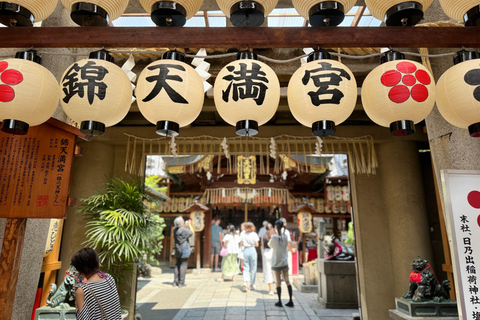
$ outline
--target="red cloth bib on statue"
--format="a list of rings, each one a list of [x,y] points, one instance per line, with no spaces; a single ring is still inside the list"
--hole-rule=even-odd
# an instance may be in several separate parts
[[[411,282],[420,283],[421,281],[421,272],[417,272],[411,271],[410,276],[410,280]]]

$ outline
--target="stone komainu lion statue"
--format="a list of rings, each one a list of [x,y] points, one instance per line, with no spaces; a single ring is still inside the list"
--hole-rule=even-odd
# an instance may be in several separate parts
[[[449,301],[450,282],[446,279],[440,284],[436,278],[432,269],[427,260],[422,259],[421,257],[416,257],[412,263],[412,270],[410,274],[410,283],[408,292],[402,296],[405,299],[411,299],[416,302],[431,300],[438,302]],[[415,291],[417,291],[416,296]]]
[[[352,247],[347,245],[340,241],[334,236],[324,236],[323,238],[322,245],[325,251],[324,256],[325,260],[354,261],[354,251]]]
[[[70,267],[65,275],[64,280],[58,289],[55,283],[52,283],[50,286],[52,287],[46,300],[47,305],[53,308],[58,306],[61,308],[66,308],[75,306],[75,297],[74,292],[75,278],[74,274],[75,270],[74,267]]]

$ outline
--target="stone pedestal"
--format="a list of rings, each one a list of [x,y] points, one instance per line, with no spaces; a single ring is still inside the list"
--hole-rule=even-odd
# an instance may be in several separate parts
[[[410,300],[406,300],[401,298],[395,298],[396,306],[397,310],[412,317],[444,317],[448,316],[453,317],[458,317],[457,303],[454,301],[445,302],[441,303],[436,303],[432,301],[422,302],[414,302]]]
[[[63,308],[58,307],[54,308],[48,307],[50,306],[47,306],[36,309],[35,316],[35,320],[76,320],[75,307]]]
[[[435,319],[442,320],[457,320],[460,318],[456,317],[443,317],[445,316],[439,317],[412,317],[399,311],[394,309],[395,310],[389,310],[389,314],[391,319],[398,320],[437,320]]]
[[[358,309],[358,303],[356,277],[355,265],[355,261],[334,261],[322,259],[317,259],[317,271],[319,272],[318,281],[318,299],[326,308],[345,309]]]

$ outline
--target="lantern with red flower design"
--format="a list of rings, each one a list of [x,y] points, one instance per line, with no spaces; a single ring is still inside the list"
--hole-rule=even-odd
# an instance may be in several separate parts
[[[382,58],[382,64],[371,72],[366,78],[363,84],[362,91],[362,102],[365,111],[372,121],[382,126],[390,128],[392,134],[398,136],[403,136],[415,133],[414,124],[418,123],[424,119],[431,111],[435,102],[435,85],[433,77],[425,67],[417,62],[404,60],[404,54],[393,51],[388,51]]]

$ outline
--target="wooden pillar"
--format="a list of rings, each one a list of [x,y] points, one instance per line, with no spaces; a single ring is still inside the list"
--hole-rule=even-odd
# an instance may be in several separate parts
[[[23,245],[27,219],[26,218],[18,219],[12,219],[8,218],[6,224],[0,258],[0,319],[6,320],[10,320],[12,317],[16,289]]]
[[[212,210],[213,212],[211,205],[208,205],[209,209],[209,211],[205,212],[205,220],[204,235],[203,256],[203,267],[205,268],[209,268],[211,267],[210,263],[211,249],[211,237],[212,215]]]
[[[244,222],[248,222],[248,204],[246,201],[244,209]]]
[[[285,218],[287,221],[288,222],[290,220],[288,208],[288,204],[282,204],[281,209],[281,217]]]
[[[196,269],[200,269],[201,267],[201,244],[200,233],[196,232],[194,233],[195,237],[195,244],[196,262]]]

